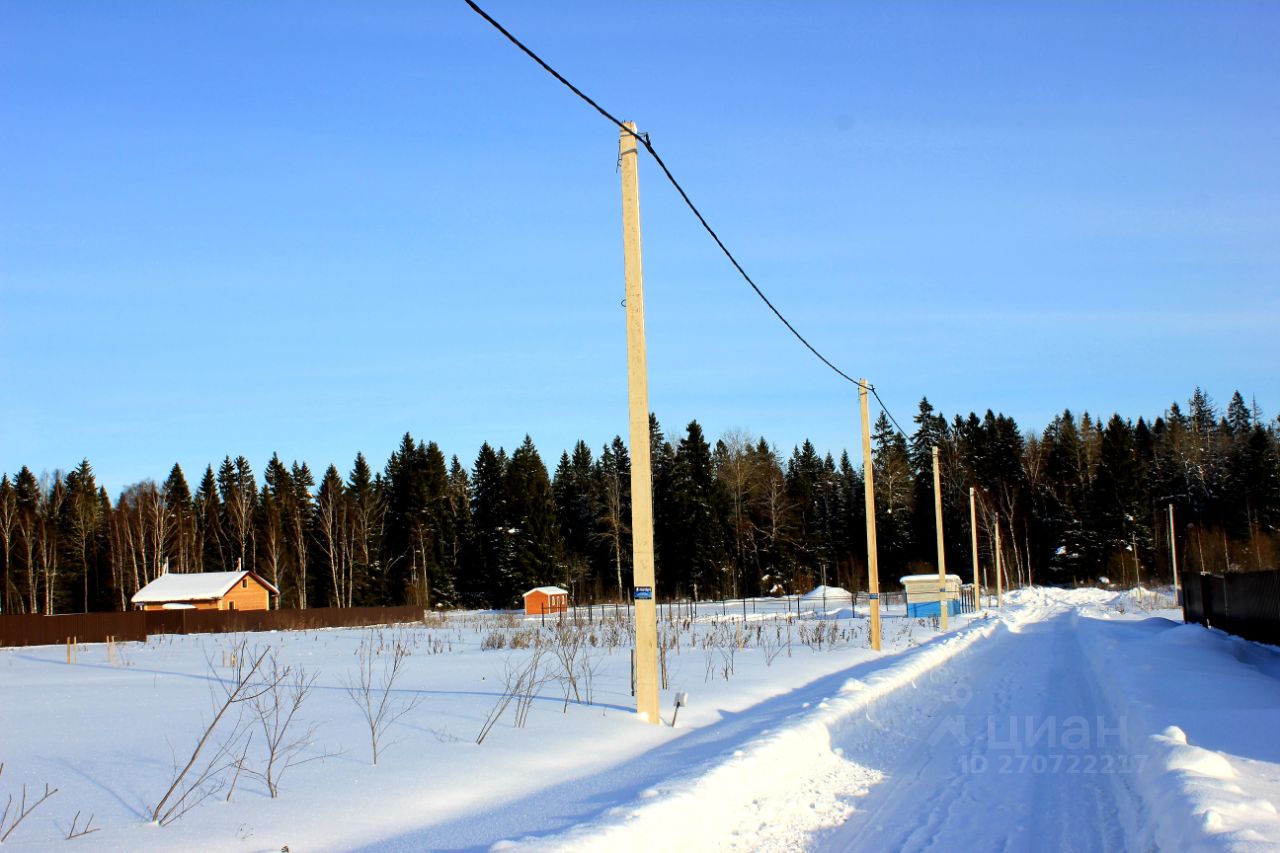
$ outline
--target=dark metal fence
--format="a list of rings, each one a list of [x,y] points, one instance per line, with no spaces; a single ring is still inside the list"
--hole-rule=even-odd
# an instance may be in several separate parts
[[[50,616],[34,615],[0,615],[0,647],[63,644],[69,641],[96,643],[113,636],[118,641],[144,641],[153,634],[223,633],[367,626],[418,621],[424,616],[422,609],[415,606],[389,607],[317,608],[303,610],[244,611],[182,610],[94,613]]]
[[[1280,571],[1267,571],[1224,575],[1192,574],[1183,576],[1183,607],[1185,620],[1220,629],[1247,639],[1272,644],[1280,645]]]

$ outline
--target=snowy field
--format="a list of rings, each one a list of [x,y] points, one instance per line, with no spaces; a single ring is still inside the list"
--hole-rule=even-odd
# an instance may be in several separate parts
[[[58,790],[22,821],[3,844],[10,849],[301,851],[324,850],[957,850],[1280,850],[1280,651],[1181,623],[1159,595],[1033,589],[1007,595],[1003,612],[953,619],[950,632],[891,610],[884,620],[884,652],[870,651],[865,613],[851,614],[847,599],[754,602],[661,613],[667,687],[662,691],[663,725],[648,725],[631,711],[629,622],[599,609],[564,622],[493,613],[451,613],[425,625],[242,635],[166,636],[118,647],[82,646],[73,665],[59,646],[0,650],[0,801],[15,796],[1,835],[10,827],[25,783],[28,807],[49,786]],[[690,695],[671,727],[676,693]]]

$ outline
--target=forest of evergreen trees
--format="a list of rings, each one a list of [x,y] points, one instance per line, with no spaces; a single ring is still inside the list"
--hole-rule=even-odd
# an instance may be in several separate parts
[[[148,480],[126,487],[113,503],[86,459],[70,472],[35,475],[27,467],[0,480],[0,580],[5,614],[125,609],[130,595],[160,572],[224,571],[243,564],[280,587],[284,608],[412,603],[432,607],[514,607],[528,586],[562,584],[580,601],[625,598],[630,578],[630,459],[621,437],[594,453],[583,441],[561,456],[551,474],[529,437],[510,453],[484,444],[470,467],[408,434],[379,472],[359,453],[346,476],[332,465],[317,479],[305,461],[286,464],[274,454],[259,477],[243,455],[206,468],[193,489],[178,464],[161,483]],[[1197,388],[1185,411],[1176,403],[1152,422],[1061,413],[1040,434],[1022,432],[1012,418],[990,412],[948,420],[922,399],[911,436],[903,436],[882,413],[873,435],[881,577],[888,590],[902,574],[933,568],[936,560],[931,449],[940,446],[948,566],[967,577],[970,570],[969,488],[977,489],[980,560],[993,584],[991,544],[998,523],[1009,583],[1169,579],[1168,504],[1174,504],[1179,555],[1187,571],[1242,571],[1276,567],[1280,513],[1280,419],[1268,422],[1236,392],[1223,413]],[[866,588],[863,476],[847,456],[819,455],[807,440],[784,456],[769,441],[732,430],[712,445],[696,421],[669,437],[652,417],[657,596],[715,597],[803,592],[819,582]]]

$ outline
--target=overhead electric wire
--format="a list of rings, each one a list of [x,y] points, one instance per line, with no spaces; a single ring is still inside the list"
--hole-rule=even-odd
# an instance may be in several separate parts
[[[907,434],[887,408],[873,385],[859,381],[843,371],[816,349],[786,318],[757,285],[710,225],[654,148],[647,133],[638,133],[627,126],[558,72],[480,7],[472,0],[464,0],[469,7],[548,73],[596,111],[624,132],[629,134],[645,148],[702,226],[733,266],[761,300],[795,337],[824,364],[845,380],[870,392],[900,433]]]

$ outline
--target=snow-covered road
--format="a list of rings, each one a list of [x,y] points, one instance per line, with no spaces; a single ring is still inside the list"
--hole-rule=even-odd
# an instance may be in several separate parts
[[[858,850],[881,846],[899,850],[949,850],[961,843],[968,849],[1019,851],[1051,848],[1081,851],[1126,850],[1126,831],[1142,813],[1130,781],[1141,757],[1128,754],[1120,731],[1126,720],[1114,716],[1101,699],[1078,640],[1079,622],[1074,613],[1060,612],[1011,631],[1001,631],[968,655],[952,683],[937,685],[948,692],[938,714],[910,734],[917,741],[895,757],[885,780],[860,800],[846,824],[823,840],[823,848]],[[886,763],[874,741],[859,749],[845,749],[846,758],[871,765]]]
[[[1018,594],[1010,610],[900,655],[859,665],[766,703],[768,712],[752,730],[753,708],[733,720],[740,746],[713,757],[693,750],[694,766],[645,788],[640,797],[592,797],[614,805],[567,832],[512,839],[520,848],[588,850],[638,849],[638,839],[665,838],[673,848],[733,850],[1280,850],[1280,783],[1280,656],[1276,650],[1126,609],[1124,601],[1104,592],[1035,590]]]

